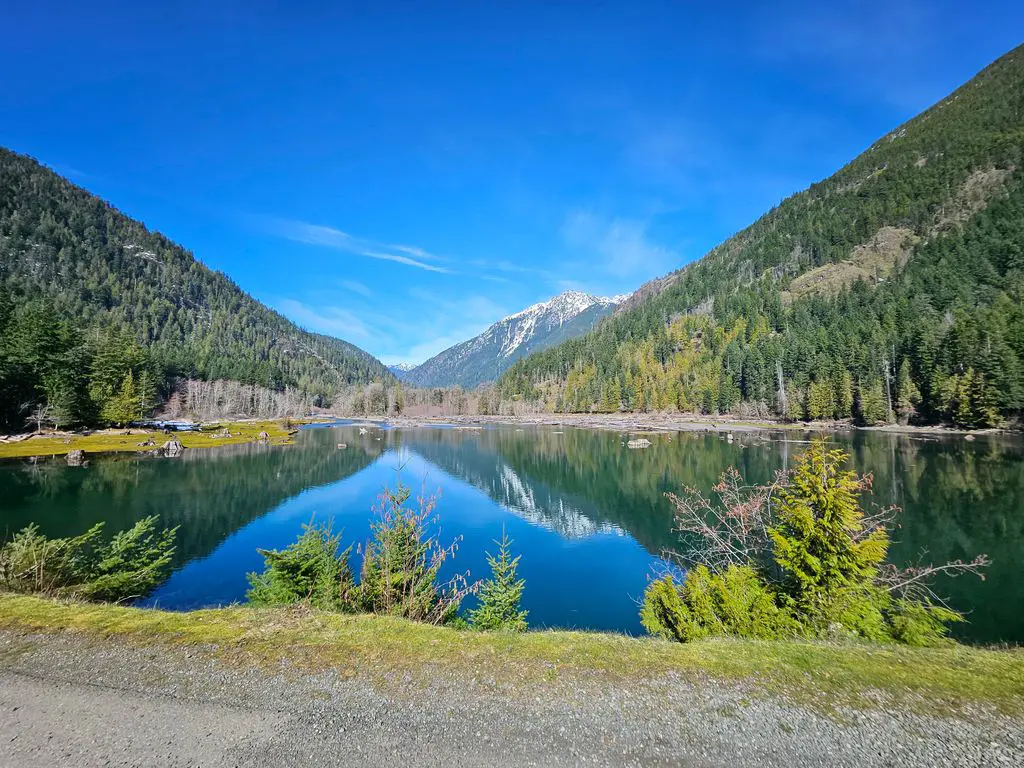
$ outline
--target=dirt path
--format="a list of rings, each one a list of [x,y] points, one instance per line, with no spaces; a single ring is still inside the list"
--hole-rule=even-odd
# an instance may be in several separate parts
[[[650,765],[655,766],[1018,766],[1024,763],[1024,723],[986,711],[955,719],[873,709],[826,714],[735,684],[670,681],[590,685],[581,680],[558,682],[525,695],[508,693],[488,680],[464,681],[442,674],[430,682],[374,679],[370,673],[344,679],[336,673],[309,675],[284,667],[270,671],[227,664],[202,651],[138,646],[76,635],[28,635],[0,631],[0,766],[24,768],[39,766],[490,766]]]

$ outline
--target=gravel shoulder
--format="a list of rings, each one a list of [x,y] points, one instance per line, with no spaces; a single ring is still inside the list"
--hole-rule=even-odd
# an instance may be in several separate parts
[[[0,766],[344,766],[442,765],[449,766],[611,765],[678,766],[1018,766],[1024,763],[1024,721],[978,704],[952,715],[930,715],[880,707],[826,709],[792,701],[750,683],[667,674],[646,680],[561,676],[527,689],[502,686],[500,658],[495,660],[494,676],[471,679],[442,665],[418,675],[378,674],[373,668],[308,671],[283,660],[274,665],[255,665],[200,646],[142,645],[116,635],[105,637],[75,633],[43,634],[0,629]]]

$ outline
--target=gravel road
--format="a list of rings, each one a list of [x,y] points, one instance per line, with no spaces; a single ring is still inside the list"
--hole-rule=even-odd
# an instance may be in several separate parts
[[[413,766],[724,766],[1024,766],[1024,722],[985,711],[970,712],[955,719],[873,709],[840,711],[828,716],[743,685],[666,679],[636,683],[560,678],[540,690],[514,690],[490,680],[465,680],[443,673],[410,679],[383,678],[369,671],[345,678],[336,673],[308,675],[286,666],[271,671],[222,662],[209,651],[144,647],[74,635],[27,635],[0,631],[0,766],[24,768],[39,766]]]

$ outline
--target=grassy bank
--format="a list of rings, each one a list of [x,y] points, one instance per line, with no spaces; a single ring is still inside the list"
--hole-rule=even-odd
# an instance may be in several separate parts
[[[178,440],[185,448],[196,449],[209,448],[257,441],[261,432],[266,432],[271,444],[286,444],[291,442],[294,429],[282,421],[218,422],[204,425],[201,431],[165,433],[158,430],[130,429],[111,429],[95,431],[88,434],[63,434],[52,436],[35,436],[19,442],[0,442],[0,458],[10,458],[36,456],[55,456],[67,454],[71,450],[82,449],[88,454],[106,452],[139,452],[161,447],[167,440]],[[154,445],[144,445],[149,440]]]
[[[106,638],[151,645],[172,644],[206,649],[228,660],[279,668],[282,660],[306,670],[338,669],[342,674],[425,681],[437,674],[527,692],[534,685],[556,680],[588,682],[673,677],[698,684],[714,684],[715,680],[750,681],[752,695],[761,689],[825,709],[840,705],[871,708],[879,701],[943,715],[980,703],[1010,714],[1024,717],[1024,652],[1017,650],[985,650],[955,645],[927,649],[857,644],[712,640],[684,645],[649,639],[606,634],[559,631],[531,632],[517,635],[464,632],[384,617],[334,615],[295,609],[257,609],[245,606],[181,613],[93,604],[67,603],[35,597],[0,595],[0,628],[20,632],[70,632],[96,641]]]

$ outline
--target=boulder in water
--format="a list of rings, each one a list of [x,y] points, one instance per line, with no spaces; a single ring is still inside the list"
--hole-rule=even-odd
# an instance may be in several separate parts
[[[651,446],[652,443],[646,438],[640,438],[638,439],[632,439],[627,442],[627,447],[632,449],[645,448]]]
[[[165,442],[161,449],[165,457],[176,457],[181,455],[184,451],[184,447],[178,440],[172,440]]]
[[[85,451],[80,449],[76,449],[68,452],[66,457],[67,465],[71,467],[79,467],[86,466],[88,463],[85,458]]]

